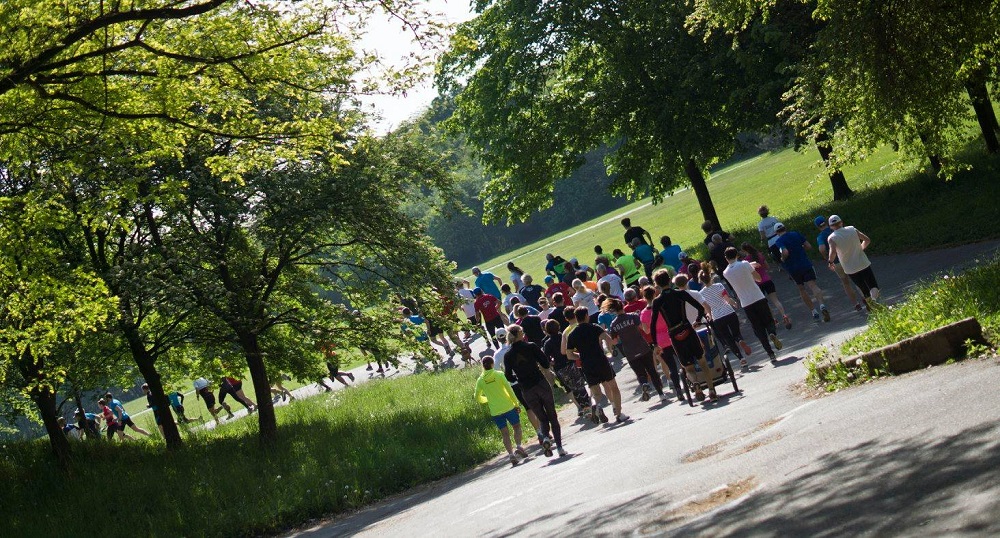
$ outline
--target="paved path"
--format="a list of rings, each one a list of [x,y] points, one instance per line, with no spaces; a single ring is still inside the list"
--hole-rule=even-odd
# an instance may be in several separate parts
[[[658,535],[805,536],[951,534],[994,536],[1000,534],[1000,413],[1000,396],[987,381],[1000,376],[1000,366],[995,359],[974,360],[880,381],[821,398],[805,398],[796,390],[805,376],[800,361],[814,344],[835,344],[861,328],[865,320],[853,312],[831,275],[825,269],[819,276],[834,318],[830,323],[814,325],[785,276],[776,279],[782,299],[791,310],[797,326],[780,334],[786,343],[778,367],[770,366],[755,342],[752,372],[738,377],[743,393],[726,395],[714,406],[637,401],[635,376],[627,369],[619,374],[627,412],[634,420],[622,426],[595,426],[578,421],[571,408],[561,415],[568,457],[549,459],[538,455],[512,470],[502,456],[473,470],[400,495],[357,512],[290,534],[294,536],[413,536]],[[958,270],[998,252],[999,241],[918,254],[881,257],[873,262],[887,297],[892,301],[921,278],[931,278],[944,269]]]

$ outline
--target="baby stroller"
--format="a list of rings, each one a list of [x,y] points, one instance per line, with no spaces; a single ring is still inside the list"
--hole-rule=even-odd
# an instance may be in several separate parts
[[[706,355],[706,361],[713,374],[713,386],[718,386],[727,382],[731,382],[733,389],[733,393],[740,393],[732,367],[721,351],[715,336],[708,326],[701,326],[695,330],[700,339]],[[694,401],[692,397],[693,387],[694,381],[688,378],[687,371],[678,361],[679,374],[685,397],[690,406],[694,407]],[[704,391],[709,388],[703,381],[700,386]],[[700,367],[696,362],[695,369],[700,372]]]

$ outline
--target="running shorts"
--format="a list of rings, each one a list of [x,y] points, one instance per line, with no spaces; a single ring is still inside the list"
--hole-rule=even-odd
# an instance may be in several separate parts
[[[776,293],[776,287],[773,280],[769,280],[765,282],[758,283],[758,286],[764,295],[766,296],[772,293]]]
[[[614,371],[610,364],[607,360],[597,360],[592,363],[584,362],[582,370],[586,381],[589,386],[598,385],[605,382],[613,380],[616,376]]]
[[[206,387],[199,390],[198,393],[204,398],[207,408],[215,408],[216,399],[214,395],[211,390],[207,387]]]
[[[516,408],[513,408],[507,412],[500,415],[494,416],[491,417],[495,425],[500,429],[504,429],[508,423],[511,425],[518,425],[520,421]]]
[[[128,416],[121,420],[121,428],[124,432],[124,430],[126,426],[130,426],[134,428],[136,427],[135,424],[130,416]]]
[[[791,273],[791,277],[797,285],[802,285],[807,282],[814,281],[817,279],[814,269],[810,266],[809,268]]]

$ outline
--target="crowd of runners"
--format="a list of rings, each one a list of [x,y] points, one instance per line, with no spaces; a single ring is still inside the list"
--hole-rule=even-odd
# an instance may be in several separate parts
[[[832,319],[810,257],[812,243],[800,232],[789,230],[763,206],[758,209],[760,249],[747,241],[737,245],[734,236],[706,221],[702,227],[708,259],[694,260],[667,236],[660,237],[660,249],[654,248],[651,233],[623,218],[625,249],[613,248],[609,256],[602,246],[595,246],[593,266],[547,253],[543,287],[513,263],[508,263],[509,282],[477,267],[472,269],[474,283],[459,279],[456,285],[469,326],[477,328],[492,351],[481,360],[483,371],[475,385],[475,398],[487,407],[503,438],[512,465],[529,456],[524,448],[519,418],[522,408],[534,428],[545,456],[566,455],[555,407],[554,387],[560,386],[575,404],[579,415],[597,423],[610,422],[605,409],[609,404],[616,423],[628,421],[612,361],[621,358],[630,366],[641,388],[640,400],[680,398],[680,377],[690,381],[697,401],[718,402],[713,375],[699,330],[707,327],[726,355],[732,354],[745,371],[754,346],[743,337],[738,311],[742,311],[760,347],[774,365],[783,344],[777,333],[779,324],[792,331],[793,320],[777,296],[776,272],[787,275],[816,324]],[[864,234],[835,215],[815,217],[817,249],[831,271],[835,272],[855,310],[862,314],[871,310],[879,296],[878,285],[865,251],[872,241]]]

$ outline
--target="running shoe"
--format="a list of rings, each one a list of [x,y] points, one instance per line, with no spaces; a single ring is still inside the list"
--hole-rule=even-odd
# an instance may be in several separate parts
[[[749,366],[747,361],[745,359],[741,359],[740,361],[741,371],[746,372],[749,370]]]
[[[373,369],[373,368],[369,363],[366,368],[366,371],[372,371]]]
[[[669,403],[669,397],[665,394],[661,394],[659,395],[661,403]]]
[[[525,449],[521,446],[517,446],[514,452],[524,458],[528,458],[529,456]]]
[[[854,307],[854,310],[859,313],[861,313],[863,310],[861,303],[856,303]]]
[[[776,333],[770,333],[770,339],[772,344],[776,350],[780,350],[783,348],[783,344],[778,337]]]
[[[772,352],[769,356],[769,359],[771,364],[776,366],[777,365],[777,361],[776,357]]]
[[[705,396],[704,392],[699,390],[695,394],[695,399],[700,402],[701,401],[705,400]]]
[[[621,413],[616,416],[616,423],[622,423],[629,420],[628,416],[622,413]]]
[[[552,448],[552,443],[550,439],[546,437],[542,442],[543,451],[546,457],[552,457],[553,453]]]
[[[601,423],[607,423],[609,420],[607,416],[603,410],[603,408],[598,408],[599,419]]]
[[[598,408],[596,405],[595,405],[591,407],[591,411],[590,414],[591,420],[594,424],[598,424],[600,421],[600,416]]]
[[[557,454],[561,457],[566,457],[568,454],[564,449],[563,447],[557,447]]]
[[[510,462],[512,467],[515,467],[520,463],[515,455],[511,454],[509,457]]]
[[[715,403],[717,403],[719,400],[718,394],[714,391],[709,392],[709,398],[710,402]]]
[[[647,384],[643,384],[641,388],[642,388],[642,394],[640,398],[641,401],[648,401],[651,397],[648,385]]]
[[[870,293],[870,297],[872,301],[877,301],[880,295],[880,290],[877,288],[871,288]]]
[[[751,356],[752,352],[752,350],[750,346],[746,342],[741,340],[739,343],[739,345],[746,357],[747,357]],[[741,357],[741,361],[743,360]]]
[[[825,305],[821,305],[821,309],[822,315],[824,322],[829,322],[831,319],[830,314],[828,310]]]
[[[350,378],[352,382],[355,381],[355,377],[353,373],[348,372],[347,374]]]
[[[814,323],[815,322],[818,323],[820,322],[820,313],[814,310],[812,314]]]
[[[792,323],[790,319],[787,315],[784,315],[783,318],[784,325],[787,331],[792,329]]]
[[[274,396],[272,399],[272,403],[275,404],[282,400],[282,397],[280,396]]]
[[[376,373],[380,374],[384,374],[385,372],[386,371],[382,368],[378,368],[380,369],[376,370]]]

